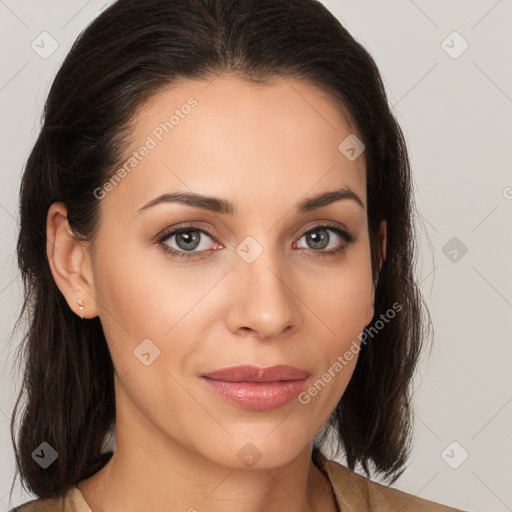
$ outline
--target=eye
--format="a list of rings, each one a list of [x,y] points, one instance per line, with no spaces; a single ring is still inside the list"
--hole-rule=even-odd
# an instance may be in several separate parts
[[[208,249],[208,238],[212,243],[212,238],[206,231],[190,226],[182,226],[165,234],[157,241],[164,251],[174,256],[188,258],[197,253],[206,252],[213,249]],[[168,241],[174,239],[174,242],[169,243]],[[221,247],[218,243],[216,249]]]
[[[352,234],[336,226],[330,225],[319,225],[305,232],[298,241],[299,242],[304,239],[306,244],[316,253],[319,255],[330,255],[344,251],[349,245],[355,241],[355,236]],[[334,237],[330,234],[328,233],[334,233]],[[337,238],[339,242],[335,242]]]
[[[158,245],[168,254],[173,257],[191,259],[204,258],[203,254],[223,248],[223,246],[215,242],[209,233],[192,225],[186,225],[168,231],[161,235],[157,240]],[[319,256],[327,256],[342,252],[347,249],[349,245],[355,241],[355,236],[347,231],[336,226],[323,224],[314,227],[303,233],[297,242],[293,243],[293,248],[307,251]],[[296,246],[304,239],[309,249]],[[214,248],[210,246],[214,242]]]

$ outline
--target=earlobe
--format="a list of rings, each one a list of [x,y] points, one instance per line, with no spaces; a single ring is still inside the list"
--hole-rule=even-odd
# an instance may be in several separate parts
[[[67,209],[64,203],[56,202],[51,205],[48,211],[46,228],[47,236],[46,252],[51,271],[56,284],[71,308],[79,316],[85,318],[92,318],[98,315],[95,297],[94,283],[90,261],[90,255],[83,243],[75,238],[67,220]]]

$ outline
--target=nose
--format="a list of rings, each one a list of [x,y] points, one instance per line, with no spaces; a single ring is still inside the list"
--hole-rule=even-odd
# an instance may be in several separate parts
[[[276,255],[270,257],[264,252],[250,264],[242,258],[236,261],[232,274],[232,294],[230,308],[227,321],[230,330],[246,336],[248,331],[261,339],[271,339],[290,333],[300,327],[300,291],[297,280],[293,278],[292,271],[285,262]]]

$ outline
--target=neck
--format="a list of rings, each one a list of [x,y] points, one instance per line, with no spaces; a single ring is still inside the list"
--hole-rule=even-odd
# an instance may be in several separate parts
[[[169,441],[164,449],[155,443],[152,435],[136,442],[117,426],[116,451],[108,463],[98,472],[88,479],[77,484],[92,512],[105,512],[117,510],[128,512],[155,510],[198,512],[226,512],[234,510],[238,512],[282,511],[297,512],[334,511],[338,510],[332,488],[327,478],[312,461],[310,446],[305,447],[295,459],[280,467],[261,469],[234,469],[220,465]]]

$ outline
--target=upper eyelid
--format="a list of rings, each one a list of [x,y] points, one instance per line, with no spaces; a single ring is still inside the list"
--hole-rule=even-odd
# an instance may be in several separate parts
[[[161,234],[157,236],[157,241],[162,241],[181,232],[192,231],[197,231],[202,233],[212,238],[217,235],[213,233],[208,232],[208,230],[204,228],[200,228],[196,226],[189,226],[185,225],[183,226],[179,226],[172,228],[164,230]]]
[[[216,235],[214,230],[214,234],[209,233],[207,229],[192,225],[181,225],[164,231],[157,239],[161,243],[167,239],[181,232],[192,231],[197,231],[202,233],[213,239]],[[348,233],[346,234],[350,237],[354,236],[353,233],[342,225],[337,223],[326,221],[318,221],[318,223],[302,230],[298,236],[298,240],[312,230],[324,228],[325,229],[338,230]],[[340,232],[335,234],[340,235]]]

